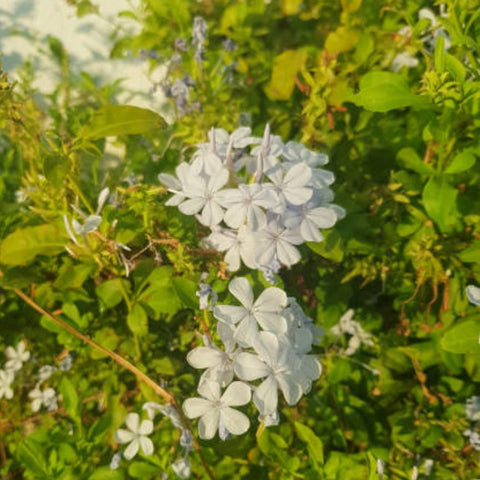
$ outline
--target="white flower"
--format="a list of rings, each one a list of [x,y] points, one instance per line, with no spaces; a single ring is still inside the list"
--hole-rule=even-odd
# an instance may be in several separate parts
[[[473,396],[468,399],[467,400],[465,410],[466,408],[466,415],[469,420],[476,422],[480,422],[480,396]]]
[[[71,354],[69,353],[67,353],[61,360],[59,364],[59,369],[64,372],[68,371],[71,369],[73,362],[73,358]]]
[[[307,202],[311,197],[313,193],[312,188],[308,186],[312,176],[312,170],[306,163],[302,162],[302,163],[295,164],[285,173],[281,165],[279,164],[267,171],[266,174],[273,184],[275,188],[274,189],[278,194],[283,196],[287,201],[293,205],[301,205]]]
[[[121,453],[120,452],[116,452],[113,456],[112,458],[109,466],[111,470],[115,470],[119,468],[120,464],[121,457]]]
[[[302,258],[297,248],[292,245],[301,245],[304,241],[298,230],[291,230],[282,226],[279,218],[275,216],[270,216],[270,219],[264,229],[257,234],[257,263],[261,266],[269,266],[275,259],[285,266],[289,267],[297,263]]]
[[[206,244],[221,252],[226,252],[224,260],[227,264],[228,270],[235,271],[239,269],[242,261],[248,267],[252,269],[256,268],[255,250],[256,240],[254,234],[244,225],[239,228],[237,232],[233,230],[217,228],[216,227],[206,240]]]
[[[140,448],[145,455],[150,455],[154,452],[153,442],[146,436],[153,432],[153,422],[150,420],[143,420],[140,424],[140,416],[136,413],[129,413],[126,417],[125,422],[128,429],[118,429],[115,433],[115,441],[122,444],[129,443],[122,455],[128,460],[132,459],[138,452]]]
[[[38,383],[40,384],[47,380],[57,369],[55,366],[48,365],[44,365],[39,369],[38,376]]]
[[[345,333],[351,335],[347,349],[342,352],[344,354],[348,356],[353,355],[358,348],[363,344],[369,346],[374,346],[373,339],[371,334],[363,330],[363,329],[359,322],[353,320],[354,310],[350,308],[340,319],[338,324],[331,328],[330,330],[334,335],[339,336]]]
[[[199,298],[199,308],[202,310],[208,308],[211,310],[218,300],[218,296],[215,290],[213,290],[211,286],[204,282],[208,275],[205,271],[200,278],[199,286],[199,290],[195,293]]]
[[[84,239],[85,244],[86,242],[86,235],[95,231],[102,222],[102,217],[99,215],[110,193],[108,186],[100,192],[97,202],[97,209],[95,213],[87,216],[83,211],[74,205],[71,205],[74,210],[84,219],[84,223],[82,224],[76,219],[72,219],[71,225],[76,234],[81,235]],[[71,229],[68,217],[64,214],[64,223],[68,234],[74,243],[78,245],[79,243]]]
[[[239,344],[243,346],[252,346],[258,331],[257,323],[265,330],[273,330],[282,332],[286,332],[287,326],[286,321],[279,313],[287,306],[287,297],[284,291],[276,287],[269,287],[262,292],[256,301],[254,301],[253,291],[247,279],[243,277],[237,277],[230,282],[228,289],[236,299],[240,302],[242,306],[226,305],[217,305],[214,309],[214,316],[218,319],[231,324],[238,324],[235,332],[234,337]]]
[[[260,386],[256,387],[253,396],[253,400],[261,414],[265,416],[274,414],[277,410],[278,400],[278,388],[282,391],[284,397],[289,405],[296,405],[303,392],[301,384],[302,378],[298,377],[299,360],[292,348],[285,342],[280,342],[277,336],[271,332],[259,332],[253,346],[257,355],[246,352],[242,352],[236,356],[234,363],[234,369],[237,376],[243,380],[249,381],[264,379]]]
[[[480,306],[480,288],[473,285],[469,285],[466,289],[467,299],[468,297],[469,302],[475,305]]]
[[[250,388],[247,384],[237,381],[230,384],[223,394],[221,395],[220,385],[214,382],[204,382],[198,387],[198,391],[203,398],[190,398],[186,400],[183,405],[183,409],[187,417],[192,419],[200,417],[198,425],[199,437],[203,439],[212,439],[218,430],[221,439],[226,439],[229,434],[240,435],[246,432],[250,425],[250,421],[246,415],[230,407],[245,405],[251,400],[251,394]]]
[[[220,205],[218,194],[219,190],[222,189],[229,179],[229,171],[219,165],[215,173],[207,179],[199,175],[189,175],[184,186],[184,192],[189,198],[181,203],[178,207],[181,212],[187,215],[191,215],[196,214],[201,211],[199,220],[203,225],[210,226],[216,225],[222,221],[224,212]]]
[[[8,359],[4,366],[5,370],[10,370],[14,372],[19,371],[22,367],[24,362],[28,361],[30,357],[30,352],[26,351],[26,347],[24,342],[20,341],[17,345],[16,349],[10,346],[5,349],[5,354]]]
[[[157,411],[169,418],[174,426],[181,429],[183,428],[182,422],[178,412],[171,404],[163,405],[156,402],[147,402],[143,405],[142,409],[146,411],[149,419],[152,420],[155,418]]]
[[[285,226],[293,230],[299,227],[299,233],[305,241],[319,242],[323,240],[323,236],[318,229],[331,227],[337,222],[337,216],[334,210],[330,208],[322,206],[313,206],[310,202],[300,206],[287,208],[283,220]]]
[[[265,189],[261,184],[255,183],[247,185],[239,185],[237,189],[224,189],[219,196],[219,200],[223,207],[227,208],[224,218],[225,223],[232,228],[238,228],[246,222],[252,231],[257,231],[265,225],[266,221],[266,217],[263,209],[273,209],[278,203],[278,199],[273,190]]]
[[[187,356],[187,360],[189,364],[198,369],[207,369],[202,376],[201,382],[206,381],[213,381],[220,384],[221,387],[225,387],[230,384],[234,376],[233,367],[233,359],[237,350],[234,338],[234,327],[225,323],[219,322],[217,326],[217,331],[221,339],[225,346],[225,351],[221,350],[210,342],[205,342],[206,346],[194,348]]]
[[[14,379],[14,375],[13,371],[9,370],[0,370],[0,399],[2,398],[11,399],[13,396],[13,391],[11,387],[11,383],[12,383]]]
[[[42,406],[46,407],[48,411],[52,411],[58,408],[56,393],[53,388],[48,388],[42,391],[36,385],[35,389],[30,392],[28,396],[32,400],[31,404],[31,408],[33,412],[39,411]]]
[[[313,152],[313,151],[307,148],[301,143],[293,141],[290,141],[286,143],[282,152],[282,157],[288,162],[298,163],[305,162],[309,166],[313,168],[315,167],[322,166],[328,163],[328,156],[322,153]]]
[[[171,466],[173,470],[177,476],[178,477],[182,479],[186,479],[190,477],[191,473],[191,469],[190,464],[188,458],[182,458],[173,463]]]
[[[401,52],[395,56],[391,63],[390,68],[392,71],[396,72],[400,71],[402,67],[413,68],[419,64],[419,60],[415,57],[407,52]]]

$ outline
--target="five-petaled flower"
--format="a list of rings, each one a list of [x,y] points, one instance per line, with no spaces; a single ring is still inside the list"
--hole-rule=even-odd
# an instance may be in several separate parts
[[[129,443],[122,455],[128,460],[132,459],[138,452],[140,448],[145,455],[150,455],[154,452],[153,442],[146,436],[153,432],[153,422],[150,420],[143,420],[140,424],[140,416],[136,413],[129,413],[126,417],[125,422],[128,429],[118,429],[115,433],[115,441],[122,444]]]
[[[218,429],[221,440],[225,440],[229,434],[240,435],[246,432],[250,426],[250,422],[247,416],[243,413],[236,410],[230,407],[241,406],[247,404],[251,398],[251,392],[250,388],[246,383],[237,381],[231,383],[222,396],[219,383],[206,381],[198,386],[198,391],[203,398],[190,398],[186,400],[183,405],[183,409],[187,417],[192,419],[200,417],[198,425],[198,430],[200,438],[205,439],[212,439]]]

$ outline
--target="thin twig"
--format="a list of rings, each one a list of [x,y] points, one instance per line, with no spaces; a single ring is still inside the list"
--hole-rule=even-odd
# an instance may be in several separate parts
[[[14,289],[15,293],[33,308],[43,315],[46,316],[73,335],[91,346],[107,355],[117,363],[133,373],[135,376],[148,385],[160,396],[168,403],[174,403],[174,398],[170,393],[166,392],[163,388],[132,364],[116,353],[95,342],[87,336],[82,334],[61,319],[50,313],[45,310],[35,302],[35,301],[18,289]]]
[[[48,317],[58,325],[85,343],[109,356],[118,364],[130,371],[140,380],[148,385],[161,397],[175,408],[179,414],[185,427],[190,431],[192,430],[189,422],[173,395],[169,393],[149,377],[128,361],[116,353],[90,339],[88,336],[82,334],[61,319],[49,312],[45,310],[27,295],[18,289],[14,289],[15,293],[30,306],[43,315]],[[204,456],[197,439],[192,434],[192,441],[194,448],[199,455],[202,464],[209,478],[214,480],[213,474]]]

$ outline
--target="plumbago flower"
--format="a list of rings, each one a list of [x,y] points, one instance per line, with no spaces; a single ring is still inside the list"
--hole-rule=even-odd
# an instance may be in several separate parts
[[[30,352],[26,351],[26,347],[24,342],[20,341],[17,345],[16,349],[10,346],[5,349],[5,354],[8,360],[5,364],[5,370],[9,370],[13,372],[19,371],[22,367],[24,362],[28,361],[30,358]]]
[[[127,429],[118,429],[115,433],[115,441],[122,444],[129,443],[123,454],[126,460],[130,460],[138,453],[139,449],[147,456],[152,454],[154,450],[153,443],[147,436],[153,432],[153,422],[150,420],[143,420],[140,424],[140,416],[136,413],[128,413],[125,420]]]
[[[64,223],[68,234],[72,240],[76,245],[80,245],[75,234],[80,235],[84,240],[84,242],[87,246],[87,239],[86,235],[93,232],[98,228],[102,221],[100,214],[108,198],[110,191],[108,187],[100,192],[97,202],[97,208],[94,214],[87,216],[84,212],[74,205],[71,205],[78,215],[80,215],[84,220],[83,224],[74,218],[71,223],[66,215],[64,215]]]
[[[303,395],[310,391],[312,384],[321,375],[321,365],[316,356],[310,354],[313,343],[318,341],[323,332],[305,315],[295,299],[287,297],[284,291],[276,287],[267,287],[255,298],[250,282],[244,277],[237,277],[230,282],[228,289],[241,305],[229,305],[217,304],[212,311],[217,321],[217,334],[224,347],[217,346],[210,338],[204,337],[204,346],[196,347],[187,356],[188,362],[195,368],[205,370],[200,380],[198,390],[202,398],[186,400],[183,408],[189,418],[200,418],[199,431],[201,438],[213,438],[218,427],[220,438],[225,439],[229,434],[238,434],[239,428],[233,429],[223,415],[228,410],[222,410],[227,406],[240,406],[249,402],[245,388],[253,390],[253,402],[260,414],[260,419],[266,426],[277,425],[280,418],[278,412],[279,390],[288,405],[295,405]],[[231,392],[239,390],[245,391],[242,403],[232,403]],[[248,423],[239,417],[242,433],[248,429]],[[243,384],[230,391],[232,385]],[[221,388],[226,388],[225,393],[221,397]],[[248,386],[246,382],[255,382]]]
[[[346,214],[342,208],[331,203],[333,194],[329,187],[334,181],[334,174],[321,168],[329,161],[325,154],[313,152],[298,142],[283,142],[279,136],[271,135],[267,124],[263,138],[254,137],[249,127],[240,127],[231,134],[222,129],[212,128],[208,136],[210,141],[198,145],[190,163],[183,163],[176,168],[176,175],[160,174],[159,179],[173,195],[165,204],[169,206],[177,206],[181,212],[187,215],[196,215],[200,223],[210,228],[212,233],[204,239],[205,246],[225,253],[225,261],[229,270],[236,271],[244,264],[249,268],[261,270],[270,281],[281,266],[289,267],[300,261],[301,255],[296,246],[308,241],[318,242],[324,239],[320,230],[331,227]]]
[[[250,421],[246,415],[232,408],[233,407],[245,405],[251,400],[251,392],[250,388],[247,384],[238,381],[231,383],[221,396],[220,384],[213,382],[207,381],[200,384],[198,388],[201,398],[190,398],[185,401],[183,405],[183,409],[188,418],[194,419],[200,417],[198,428],[200,438],[205,439],[213,439],[218,429],[221,440],[225,440],[229,434],[240,435],[246,432],[250,425]]]

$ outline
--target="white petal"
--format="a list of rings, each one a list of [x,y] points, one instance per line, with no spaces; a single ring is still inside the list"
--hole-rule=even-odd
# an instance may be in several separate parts
[[[85,221],[85,223],[81,228],[81,233],[90,233],[96,230],[101,223],[103,218],[97,215],[89,215]]]
[[[306,185],[310,180],[312,176],[312,171],[310,167],[306,163],[302,162],[294,165],[285,175],[283,183],[286,184],[290,187],[302,187]]]
[[[303,392],[301,386],[293,375],[288,375],[282,374],[275,377],[286,401],[291,406],[295,405],[301,397]]]
[[[213,312],[215,317],[216,318],[232,324],[236,324],[241,320],[248,316],[248,311],[244,307],[227,305],[216,305]]]
[[[217,402],[220,398],[221,393],[220,390],[220,385],[216,382],[203,382],[198,386],[197,390],[201,396],[213,402]]]
[[[228,288],[231,293],[235,296],[245,308],[250,309],[253,304],[253,292],[249,282],[246,278],[242,277],[238,277],[233,279],[230,283]]]
[[[187,215],[192,215],[197,213],[204,207],[205,203],[205,199],[201,197],[197,197],[189,199],[188,199],[178,206],[179,210],[183,213]]]
[[[234,370],[237,376],[243,380],[250,381],[265,377],[269,375],[270,370],[266,364],[256,355],[251,354],[246,352],[241,352],[235,357],[234,364]]]
[[[259,311],[272,312],[278,312],[285,308],[287,304],[287,296],[285,292],[279,288],[275,287],[269,287],[262,292],[256,301],[254,306],[255,312]]]
[[[226,264],[229,271],[234,272],[238,271],[240,267],[240,251],[238,246],[232,246],[225,255],[224,259]],[[245,262],[248,267],[248,265],[245,261],[244,264]]]
[[[213,438],[218,428],[220,413],[218,408],[212,408],[202,416],[199,421],[198,426],[199,437],[207,440]]]
[[[277,409],[278,403],[278,386],[276,381],[273,375],[269,375],[255,391],[253,395],[253,400],[259,411],[263,416],[271,415],[275,413]]]
[[[124,458],[128,460],[130,460],[138,453],[139,447],[139,442],[138,438],[136,438],[132,440],[132,441],[127,447],[123,453]]]
[[[153,454],[154,450],[154,446],[152,440],[144,436],[141,436],[139,439],[140,447],[143,453],[147,456]]]
[[[134,433],[128,430],[123,429],[119,429],[115,431],[114,438],[117,443],[121,443],[122,444],[131,442],[136,436]]]
[[[302,205],[308,201],[312,197],[313,191],[310,187],[293,187],[291,188],[285,188],[281,191],[287,200],[289,202],[293,205]]]
[[[321,242],[324,238],[315,224],[308,219],[304,219],[301,223],[300,227],[300,231],[302,238],[306,241],[317,242]]]
[[[221,362],[223,357],[222,352],[209,347],[198,347],[188,353],[187,358],[188,363],[195,368],[200,369],[209,368],[214,366]]]
[[[289,267],[297,263],[301,258],[299,251],[294,246],[287,242],[280,239],[277,243],[277,253],[279,261],[285,266]]]
[[[245,347],[252,346],[258,333],[258,327],[256,319],[253,315],[248,315],[239,323],[235,331],[234,336],[235,339],[240,345]]]
[[[322,228],[331,228],[335,224],[337,220],[337,216],[333,210],[329,208],[323,207],[318,207],[307,212],[307,218],[314,223],[317,227]]]
[[[260,332],[255,340],[253,347],[258,354],[261,359],[271,367],[274,368],[278,362],[279,355],[281,346],[277,337],[274,333],[270,332]]]
[[[199,417],[203,415],[207,412],[212,408],[212,401],[201,398],[189,398],[184,401],[183,406],[183,410],[186,416],[191,419]]]
[[[468,287],[467,285],[466,291],[467,297],[470,302],[475,305],[480,306],[480,288],[477,287],[473,285],[469,285]]]
[[[207,188],[209,192],[215,192],[221,189],[228,181],[229,177],[229,173],[227,169],[223,168],[216,171],[212,176],[208,182]]]
[[[138,433],[139,427],[139,415],[136,413],[128,413],[126,417],[125,422],[127,426],[132,432],[137,433]]]
[[[138,433],[141,435],[148,435],[152,433],[154,428],[153,422],[150,420],[143,420],[141,424],[140,425]]]
[[[239,406],[247,404],[251,398],[251,389],[247,384],[243,382],[236,381],[230,384],[222,396],[221,401],[225,404],[229,406]]]
[[[245,221],[247,214],[247,208],[246,204],[237,203],[228,209],[225,215],[224,220],[227,225],[232,228],[239,228]]]
[[[243,413],[228,407],[222,409],[220,414],[227,430],[234,435],[240,435],[246,432],[249,428],[250,422],[247,416]]]

